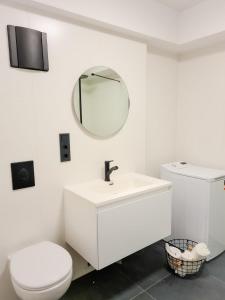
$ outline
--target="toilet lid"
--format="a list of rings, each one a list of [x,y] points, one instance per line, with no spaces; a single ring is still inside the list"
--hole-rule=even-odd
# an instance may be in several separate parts
[[[64,279],[71,272],[72,268],[72,260],[70,255],[65,249],[58,245],[48,241],[44,241],[16,252],[10,259],[10,272],[13,280],[21,287],[28,290],[38,290],[45,289],[51,286],[56,284]]]

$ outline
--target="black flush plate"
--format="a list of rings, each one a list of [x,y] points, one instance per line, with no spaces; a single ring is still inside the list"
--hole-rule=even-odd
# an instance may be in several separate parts
[[[47,71],[49,70],[48,61],[47,36],[47,34],[39,31],[28,28],[17,26],[7,25],[8,36],[10,59],[10,63],[12,67],[30,69],[34,70]]]
[[[70,149],[70,138],[69,133],[63,133],[65,134],[61,134],[59,135],[60,149],[60,158],[61,162],[69,161],[71,160]]]
[[[35,186],[34,171],[34,165],[33,161],[27,161],[23,162],[11,163],[12,184],[13,190],[15,190],[30,187]]]

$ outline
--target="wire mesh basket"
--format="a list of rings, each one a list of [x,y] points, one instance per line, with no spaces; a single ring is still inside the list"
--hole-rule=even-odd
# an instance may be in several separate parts
[[[192,275],[198,273],[206,259],[204,259],[196,261],[188,261],[181,259],[176,258],[170,255],[166,249],[166,246],[165,248],[166,254],[169,267],[173,270],[173,272],[181,277],[185,277],[187,275]],[[191,249],[196,245],[199,243],[186,239],[175,239],[168,241],[168,242],[165,241],[165,247],[167,242],[168,244],[171,246],[173,246],[184,251],[187,250]]]

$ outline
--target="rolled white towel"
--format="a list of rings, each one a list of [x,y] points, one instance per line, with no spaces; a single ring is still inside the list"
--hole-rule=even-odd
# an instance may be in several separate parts
[[[196,260],[206,259],[210,254],[210,252],[206,244],[204,243],[200,243],[196,245],[191,252],[193,256],[193,259]]]
[[[191,250],[193,251],[186,250],[183,254],[182,252],[181,258],[185,261],[196,261],[207,258],[207,257],[210,253],[209,249],[208,249],[206,244],[204,243],[199,243]]]
[[[181,258],[181,254],[182,254],[180,250],[178,248],[170,246],[167,242],[166,245],[166,249],[169,254],[173,257],[177,259],[180,259]]]
[[[192,252],[193,251],[185,250],[186,251],[181,254],[181,259],[185,261],[193,261],[194,260],[194,256]]]

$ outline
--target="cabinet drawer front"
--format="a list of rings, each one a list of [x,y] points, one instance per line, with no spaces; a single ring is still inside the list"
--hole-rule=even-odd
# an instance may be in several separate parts
[[[99,261],[99,267],[100,269],[125,257],[159,240],[171,234],[171,190],[151,195],[140,196],[126,203],[100,210],[98,214],[98,239]]]

